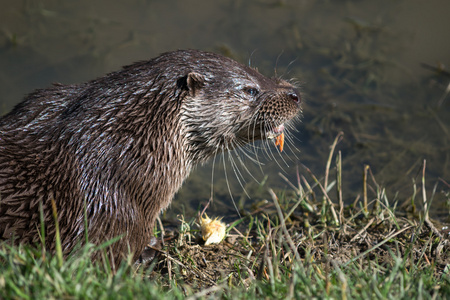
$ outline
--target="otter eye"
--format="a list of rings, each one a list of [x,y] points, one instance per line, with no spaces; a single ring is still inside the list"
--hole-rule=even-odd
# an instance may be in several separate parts
[[[245,88],[245,92],[250,95],[254,97],[259,93],[258,89],[249,87],[250,88]]]

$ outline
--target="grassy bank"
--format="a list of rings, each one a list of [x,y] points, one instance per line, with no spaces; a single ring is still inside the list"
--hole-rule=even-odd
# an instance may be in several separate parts
[[[195,219],[181,220],[178,229],[162,232],[165,242],[157,261],[149,265],[135,265],[125,261],[115,273],[108,266],[100,263],[93,264],[90,259],[93,251],[102,251],[103,246],[86,245],[76,254],[63,259],[51,255],[38,247],[0,245],[0,298],[8,299],[91,298],[99,299],[110,298],[136,299],[141,298],[177,298],[274,299],[326,298],[349,299],[409,299],[450,299],[450,267],[449,234],[443,226],[431,220],[427,214],[435,192],[449,193],[448,186],[427,193],[425,186],[425,162],[421,169],[419,180],[413,184],[411,197],[404,199],[389,199],[373,177],[368,166],[364,167],[362,194],[350,205],[344,205],[341,187],[340,154],[334,155],[334,143],[323,176],[317,177],[306,170],[307,176],[299,175],[296,183],[289,182],[290,190],[275,193],[270,191],[272,198],[258,206],[242,212],[243,218],[229,225],[227,238],[219,245],[202,245]]]

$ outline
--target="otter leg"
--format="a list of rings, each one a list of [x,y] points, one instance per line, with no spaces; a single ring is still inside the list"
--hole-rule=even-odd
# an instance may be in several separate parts
[[[157,258],[157,255],[162,248],[161,241],[155,237],[151,237],[150,242],[146,245],[144,249],[135,263],[136,264],[145,264],[153,262],[154,259]]]

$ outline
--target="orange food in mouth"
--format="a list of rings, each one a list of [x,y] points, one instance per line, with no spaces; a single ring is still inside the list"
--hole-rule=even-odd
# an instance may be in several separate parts
[[[282,153],[284,146],[284,133],[281,133],[280,135],[276,137],[275,142],[275,146],[279,146],[280,153],[281,151]]]

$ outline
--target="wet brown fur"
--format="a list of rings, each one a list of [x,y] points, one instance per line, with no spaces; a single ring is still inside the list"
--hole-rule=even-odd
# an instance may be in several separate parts
[[[47,249],[54,250],[55,228],[51,208],[51,199],[55,199],[63,249],[67,253],[85,237],[84,213],[87,213],[89,241],[98,244],[119,235],[124,236],[109,248],[113,262],[117,264],[130,251],[137,257],[151,238],[155,220],[161,210],[165,209],[194,166],[223,151],[266,137],[280,125],[296,117],[299,112],[300,95],[297,89],[285,81],[264,77],[253,69],[216,54],[191,49],[166,53],[149,61],[137,63],[87,83],[75,85],[55,85],[49,88],[35,91],[0,120],[0,240],[12,239],[22,243],[39,243],[40,216],[39,207],[42,202],[47,239]]]

